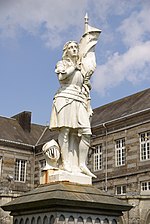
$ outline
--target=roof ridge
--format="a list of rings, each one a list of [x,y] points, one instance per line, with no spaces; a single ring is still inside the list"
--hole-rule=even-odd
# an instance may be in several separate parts
[[[11,117],[9,117],[2,115],[0,115],[0,118],[12,120],[17,120]]]
[[[93,109],[94,110],[98,109],[99,108],[105,107],[109,105],[113,104],[117,102],[122,101],[131,97],[135,97],[137,95],[141,94],[143,91],[143,93],[149,90],[150,90],[150,88],[147,88],[147,89],[134,93],[127,96],[121,98],[113,101],[100,106]]]
[[[0,115],[0,120],[2,118],[3,119],[7,119],[17,121],[14,117],[9,117],[2,115]],[[34,123],[31,123],[31,125],[33,125],[43,127],[47,127],[47,125]]]

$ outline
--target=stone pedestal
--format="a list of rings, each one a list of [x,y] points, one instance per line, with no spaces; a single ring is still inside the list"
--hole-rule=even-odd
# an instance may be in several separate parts
[[[70,173],[63,170],[43,170],[41,174],[40,183],[42,184],[46,184],[56,182],[65,181],[67,182],[81,184],[92,185],[92,178],[84,174],[80,173],[73,173],[75,172]]]
[[[85,185],[73,184],[66,182],[57,182],[49,184],[41,185],[37,188],[17,198],[11,202],[1,207],[6,211],[10,211],[12,216],[14,220],[13,224],[23,224],[21,223],[30,224],[43,224],[72,223],[89,223],[87,224],[98,223],[100,224],[105,223],[114,224],[118,223],[118,217],[121,216],[123,211],[130,210],[131,206],[112,196],[106,194],[102,192],[98,189],[90,185]]]

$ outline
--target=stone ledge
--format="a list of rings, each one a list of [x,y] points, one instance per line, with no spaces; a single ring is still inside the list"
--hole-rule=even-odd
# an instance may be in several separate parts
[[[76,184],[75,183],[79,184],[92,185],[92,178],[84,174],[80,173],[70,173],[66,171],[62,170],[43,170],[42,173],[40,181],[41,184],[46,184],[55,182],[59,182],[63,181],[72,183]]]
[[[42,208],[43,212],[48,209],[59,210],[73,211],[78,210],[83,211],[88,213],[89,211],[94,213],[97,212],[102,214],[108,214],[111,210],[111,214],[116,214],[121,215],[122,211],[126,211],[132,208],[132,206],[122,201],[111,195],[109,195],[90,185],[73,184],[66,182],[54,182],[56,183],[41,185],[37,188],[18,197],[14,200],[1,207],[6,211],[11,211],[11,214],[16,213],[20,214],[26,212],[27,213],[31,213],[31,211],[37,211]]]

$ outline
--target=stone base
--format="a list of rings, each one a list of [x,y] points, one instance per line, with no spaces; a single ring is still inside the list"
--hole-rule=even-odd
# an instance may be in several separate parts
[[[66,182],[57,182],[49,184],[41,185],[37,188],[29,192],[27,192],[14,200],[1,207],[6,211],[11,211],[11,215],[13,215],[14,221],[15,224],[28,223],[32,224],[33,223],[41,223],[45,224],[49,223],[54,224],[72,223],[81,224],[100,224],[104,223],[115,224],[119,223],[118,218],[123,214],[122,212],[130,210],[133,207],[129,205],[113,196],[109,195],[90,185],[85,185],[73,184]]]
[[[92,177],[86,175],[81,173],[70,173],[66,171],[62,170],[43,170],[42,173],[40,181],[40,184],[45,184],[50,183],[63,181],[73,183],[89,185],[92,185]]]

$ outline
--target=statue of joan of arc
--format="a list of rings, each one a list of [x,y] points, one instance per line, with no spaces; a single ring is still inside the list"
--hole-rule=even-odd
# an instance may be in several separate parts
[[[59,80],[60,86],[54,97],[51,117],[50,124],[50,129],[55,129],[59,130],[58,141],[61,153],[62,167],[65,171],[70,172],[80,172],[92,177],[96,176],[90,171],[86,165],[87,156],[90,145],[91,131],[90,119],[92,115],[92,110],[90,104],[90,92],[91,88],[90,79],[96,67],[95,50],[95,46],[98,40],[101,31],[88,25],[88,18],[86,15],[85,20],[85,31],[79,43],[75,41],[70,41],[65,44],[63,48],[62,60],[57,63],[55,71]]]

